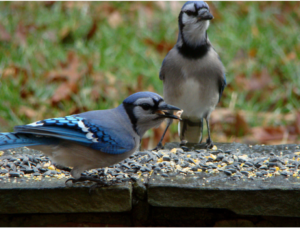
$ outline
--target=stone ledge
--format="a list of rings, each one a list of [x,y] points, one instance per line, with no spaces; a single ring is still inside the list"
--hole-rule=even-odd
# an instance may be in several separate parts
[[[211,186],[202,186],[203,180],[196,180],[193,178],[185,178],[184,182],[175,178],[173,181],[165,178],[162,182],[161,177],[154,176],[151,180],[148,187],[148,202],[151,206],[162,207],[187,207],[204,208],[227,209],[241,215],[277,216],[300,217],[300,182],[295,178],[290,178],[286,181],[284,177],[279,176],[272,179],[268,179],[268,183],[258,182],[252,181],[252,183],[237,183],[234,181],[228,181],[220,184],[216,183],[212,183]],[[293,185],[294,181],[297,181],[296,186]],[[286,185],[280,187],[280,183],[285,184]]]
[[[74,185],[74,187],[65,187],[65,178],[59,179],[53,178],[42,178],[39,182],[31,179],[5,177],[7,181],[0,181],[0,214],[25,214],[48,213],[61,213],[128,212],[135,213],[137,218],[145,221],[144,213],[149,214],[149,207],[156,208],[207,208],[219,210],[229,210],[238,215],[261,216],[300,217],[300,181],[298,173],[295,177],[280,175],[261,178],[256,177],[250,178],[245,177],[235,179],[234,175],[228,176],[224,172],[208,173],[204,171],[185,175],[169,172],[165,177],[158,172],[153,172],[149,178],[140,178],[135,185],[130,182],[123,182],[110,187],[97,188],[89,194],[89,185]],[[251,146],[237,143],[230,144],[217,144],[218,150],[225,151],[235,151],[238,156],[245,154],[250,155],[257,153],[269,157],[271,152],[280,157],[289,156],[299,151],[299,145]],[[179,145],[175,143],[166,145],[171,149]],[[165,152],[166,158],[172,158],[169,152]],[[185,154],[181,152],[177,156],[181,158]],[[142,152],[140,156],[145,156]]]
[[[47,180],[42,180],[38,182],[34,181],[27,183],[8,183],[0,185],[0,200],[1,204],[0,209],[0,214],[37,213],[75,213],[98,212],[125,212],[131,210],[131,204],[132,188],[131,184],[126,183],[104,188],[95,188],[90,195],[88,186],[74,187],[66,187],[64,181],[66,180],[55,180],[50,182]]]

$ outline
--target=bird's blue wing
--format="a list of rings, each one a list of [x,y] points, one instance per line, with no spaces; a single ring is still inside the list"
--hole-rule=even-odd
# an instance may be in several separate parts
[[[118,135],[118,129],[114,129],[105,127],[98,124],[93,123],[93,121],[76,115],[63,117],[48,119],[35,122],[31,124],[19,126],[15,126],[15,131],[19,133],[25,133],[58,138],[75,142],[94,149],[99,150],[106,153],[113,154],[120,154],[132,150],[134,147],[134,140],[126,138],[126,136]]]
[[[168,53],[164,59],[162,63],[162,64],[159,74],[159,78],[160,80],[164,80],[165,76],[165,72],[164,65],[165,67],[167,57],[169,53]]]
[[[227,85],[226,78],[226,76],[224,72],[223,77],[222,76],[219,80],[219,102],[221,98],[221,97],[226,85]]]

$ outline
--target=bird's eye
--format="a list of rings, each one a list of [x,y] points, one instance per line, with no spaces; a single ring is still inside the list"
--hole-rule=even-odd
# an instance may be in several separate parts
[[[152,107],[150,105],[145,103],[146,104],[142,104],[140,105],[144,110],[148,110]]]
[[[189,10],[185,11],[185,13],[189,16],[191,16],[195,13],[193,11]]]

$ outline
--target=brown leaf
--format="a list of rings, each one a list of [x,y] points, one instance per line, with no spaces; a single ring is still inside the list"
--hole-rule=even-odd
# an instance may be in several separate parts
[[[3,78],[7,78],[12,77],[17,78],[22,76],[22,79],[21,84],[24,85],[25,85],[28,79],[28,73],[27,69],[19,67],[20,66],[13,65],[11,65],[9,66],[3,70],[2,74]]]
[[[289,61],[293,60],[297,58],[297,56],[295,52],[291,52],[288,54],[287,54],[286,58],[287,56],[287,61]]]
[[[11,36],[7,31],[5,27],[1,24],[0,25],[0,41],[9,42],[11,40]]]
[[[159,53],[165,53],[171,50],[175,44],[173,43],[168,43],[168,42],[163,40],[158,43],[149,38],[145,38],[147,39],[144,39],[144,43],[155,48]]]
[[[120,13],[121,12],[116,11],[114,12],[110,15],[109,14],[108,20],[108,24],[113,28],[115,28],[119,26],[123,21],[123,19]]]
[[[24,115],[28,118],[32,119],[37,116],[37,111],[36,111],[31,108],[25,106],[21,106],[18,111],[19,114]]]
[[[57,2],[55,1],[45,1],[44,3],[45,7],[50,8]]]
[[[93,101],[98,101],[100,97],[100,94],[98,86],[97,88],[93,88],[91,92],[90,96]]]
[[[46,75],[50,82],[53,81],[67,81],[73,83],[79,82],[77,81],[81,79],[81,78],[87,71],[86,65],[81,71],[80,68],[80,60],[74,52],[70,52],[68,53],[67,62],[65,63],[61,63],[62,69],[50,71]]]
[[[297,134],[300,135],[300,112],[299,110],[296,114],[296,116],[295,125]]]
[[[275,141],[282,140],[283,138],[285,130],[282,126],[274,127],[270,126],[268,127],[255,127],[252,129],[252,133],[254,137],[258,142],[263,143],[267,143],[268,141],[272,141],[277,140]]]
[[[15,30],[15,35],[17,42],[21,45],[25,45],[27,41],[27,37],[28,31],[24,25],[20,22],[17,27],[16,32]]]
[[[246,135],[249,131],[249,127],[246,121],[244,116],[240,113],[242,112],[236,112],[235,119],[235,135],[237,136],[241,136]]]
[[[72,115],[88,111],[88,109],[84,106],[85,107],[80,107],[74,106],[76,107],[71,108],[68,114],[68,115]]]
[[[249,53],[248,53],[250,57],[254,58],[255,57],[257,53],[257,49],[251,48],[253,49],[250,49]]]
[[[96,21],[94,18],[93,23],[86,37],[87,40],[89,40],[94,36],[96,32],[98,27],[98,24],[97,19]]]
[[[236,83],[240,89],[248,91],[255,91],[263,89],[267,87],[270,89],[272,88],[271,83],[272,83],[272,79],[268,72],[268,71],[265,67],[261,72],[253,74],[250,79],[246,78],[247,77],[243,74],[236,76]]]
[[[78,90],[77,84],[72,82],[64,82],[57,88],[51,100],[52,105],[56,105],[58,103],[63,100],[69,100],[71,98],[71,94],[74,93],[76,93]]]
[[[264,88],[269,85],[272,81],[272,79],[268,72],[268,71],[265,67],[260,74],[256,74],[252,75],[251,79],[249,80],[247,84],[247,88],[246,89],[250,91],[259,90]]]

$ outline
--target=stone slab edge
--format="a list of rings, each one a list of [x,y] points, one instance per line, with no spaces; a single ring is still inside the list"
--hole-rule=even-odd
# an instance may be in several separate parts
[[[120,184],[120,185],[102,188],[97,188],[89,192],[90,188],[85,186],[79,187],[69,187],[61,186],[43,187],[43,183],[40,183],[40,187],[35,186],[18,188],[6,188],[0,185],[0,214],[7,214],[30,213],[74,213],[97,212],[123,212],[130,211],[132,207],[132,186],[130,183]]]

